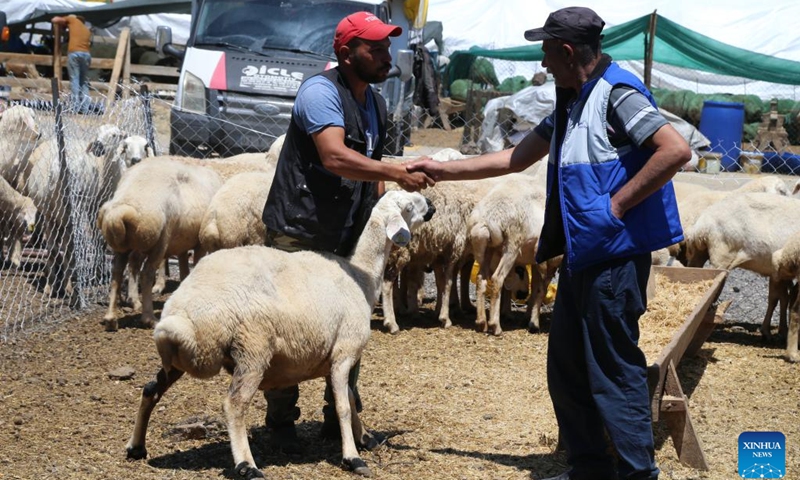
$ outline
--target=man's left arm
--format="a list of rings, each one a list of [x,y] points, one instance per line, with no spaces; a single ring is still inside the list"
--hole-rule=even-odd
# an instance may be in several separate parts
[[[670,124],[664,124],[643,143],[655,152],[638,173],[623,186],[611,199],[611,210],[618,218],[622,218],[627,211],[655,192],[670,180],[691,157],[691,151],[686,141]]]

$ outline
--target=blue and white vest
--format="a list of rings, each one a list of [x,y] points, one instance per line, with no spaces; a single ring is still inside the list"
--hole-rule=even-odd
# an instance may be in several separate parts
[[[604,73],[583,85],[578,99],[569,109],[556,107],[555,130],[551,143],[548,170],[548,208],[554,208],[550,201],[553,187],[558,189],[566,242],[564,254],[567,266],[571,271],[578,271],[595,264],[615,258],[652,252],[683,240],[673,185],[669,182],[633,208],[629,209],[621,220],[616,218],[610,210],[610,198],[638,172],[651,156],[653,152],[645,147],[639,148],[632,144],[619,149],[612,146],[607,133],[607,111],[611,90],[615,85],[624,84],[636,89],[646,96],[655,108],[655,101],[644,85],[633,75],[612,62]],[[539,243],[540,262],[549,258],[547,252],[553,252],[552,240],[544,231]],[[567,115],[566,121],[559,119],[559,115]]]

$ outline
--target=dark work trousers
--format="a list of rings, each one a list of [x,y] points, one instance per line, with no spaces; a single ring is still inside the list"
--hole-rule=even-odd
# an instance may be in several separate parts
[[[267,401],[266,423],[268,427],[275,428],[285,427],[293,424],[300,417],[300,410],[296,405],[299,398],[299,389],[297,385],[286,388],[264,391],[264,396]],[[268,232],[266,242],[267,246],[291,252],[303,250],[313,250],[312,245],[276,232]],[[324,394],[324,399],[326,403],[323,408],[323,412],[326,423],[331,422],[338,424],[338,417],[335,410],[332,388],[329,382],[326,378],[326,388]],[[363,407],[357,387],[357,383],[360,370],[360,359],[353,367],[349,373],[348,384],[355,397],[356,411],[360,413]]]
[[[275,428],[284,427],[294,423],[300,416],[300,410],[296,405],[299,398],[299,389],[297,385],[285,388],[264,391],[264,396],[267,401],[267,408],[266,421],[268,427]],[[338,425],[338,417],[335,409],[332,388],[326,378],[326,388],[324,394],[325,405],[323,407],[323,414],[326,423],[335,422],[330,425]],[[360,359],[349,372],[348,384],[355,397],[356,412],[360,413],[363,407],[357,387],[357,383],[360,370]]]
[[[638,347],[639,332],[638,321],[646,307],[646,288],[651,262],[650,253],[605,262],[578,272],[569,272],[566,267],[561,267],[555,305],[549,334],[547,372],[549,389],[561,435],[567,448],[571,480],[638,479],[656,479],[659,473],[654,460],[654,445],[645,356]],[[618,454],[617,468],[605,440],[606,430]]]

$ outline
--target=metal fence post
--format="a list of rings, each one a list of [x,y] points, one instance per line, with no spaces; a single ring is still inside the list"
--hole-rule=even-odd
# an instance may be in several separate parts
[[[144,110],[146,139],[149,145],[153,149],[153,153],[157,156],[160,155],[155,139],[155,131],[152,112],[151,101],[152,96],[146,84],[142,84],[140,87],[140,93]]]
[[[58,150],[59,170],[56,188],[60,188],[60,194],[67,211],[64,219],[65,225],[64,245],[67,256],[63,258],[58,247],[51,250],[57,257],[50,260],[61,276],[62,285],[52,285],[51,288],[65,288],[73,278],[75,267],[74,249],[75,241],[75,222],[73,218],[74,210],[72,203],[72,199],[64,134],[64,126],[62,116],[62,105],[59,100],[59,82],[57,78],[53,78],[51,83],[55,118],[55,132]],[[81,309],[86,307],[85,300],[81,292],[81,282],[76,279],[72,283],[72,293],[69,303],[71,308]],[[55,238],[48,238],[48,242],[56,242]],[[49,233],[54,233],[54,228]],[[69,248],[70,243],[74,248]]]

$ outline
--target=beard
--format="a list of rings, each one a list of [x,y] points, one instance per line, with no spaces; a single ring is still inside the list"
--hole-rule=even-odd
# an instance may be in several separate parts
[[[361,59],[356,56],[352,58],[352,64],[355,74],[363,81],[371,84],[380,83],[386,80],[391,64],[386,64],[376,67]]]

